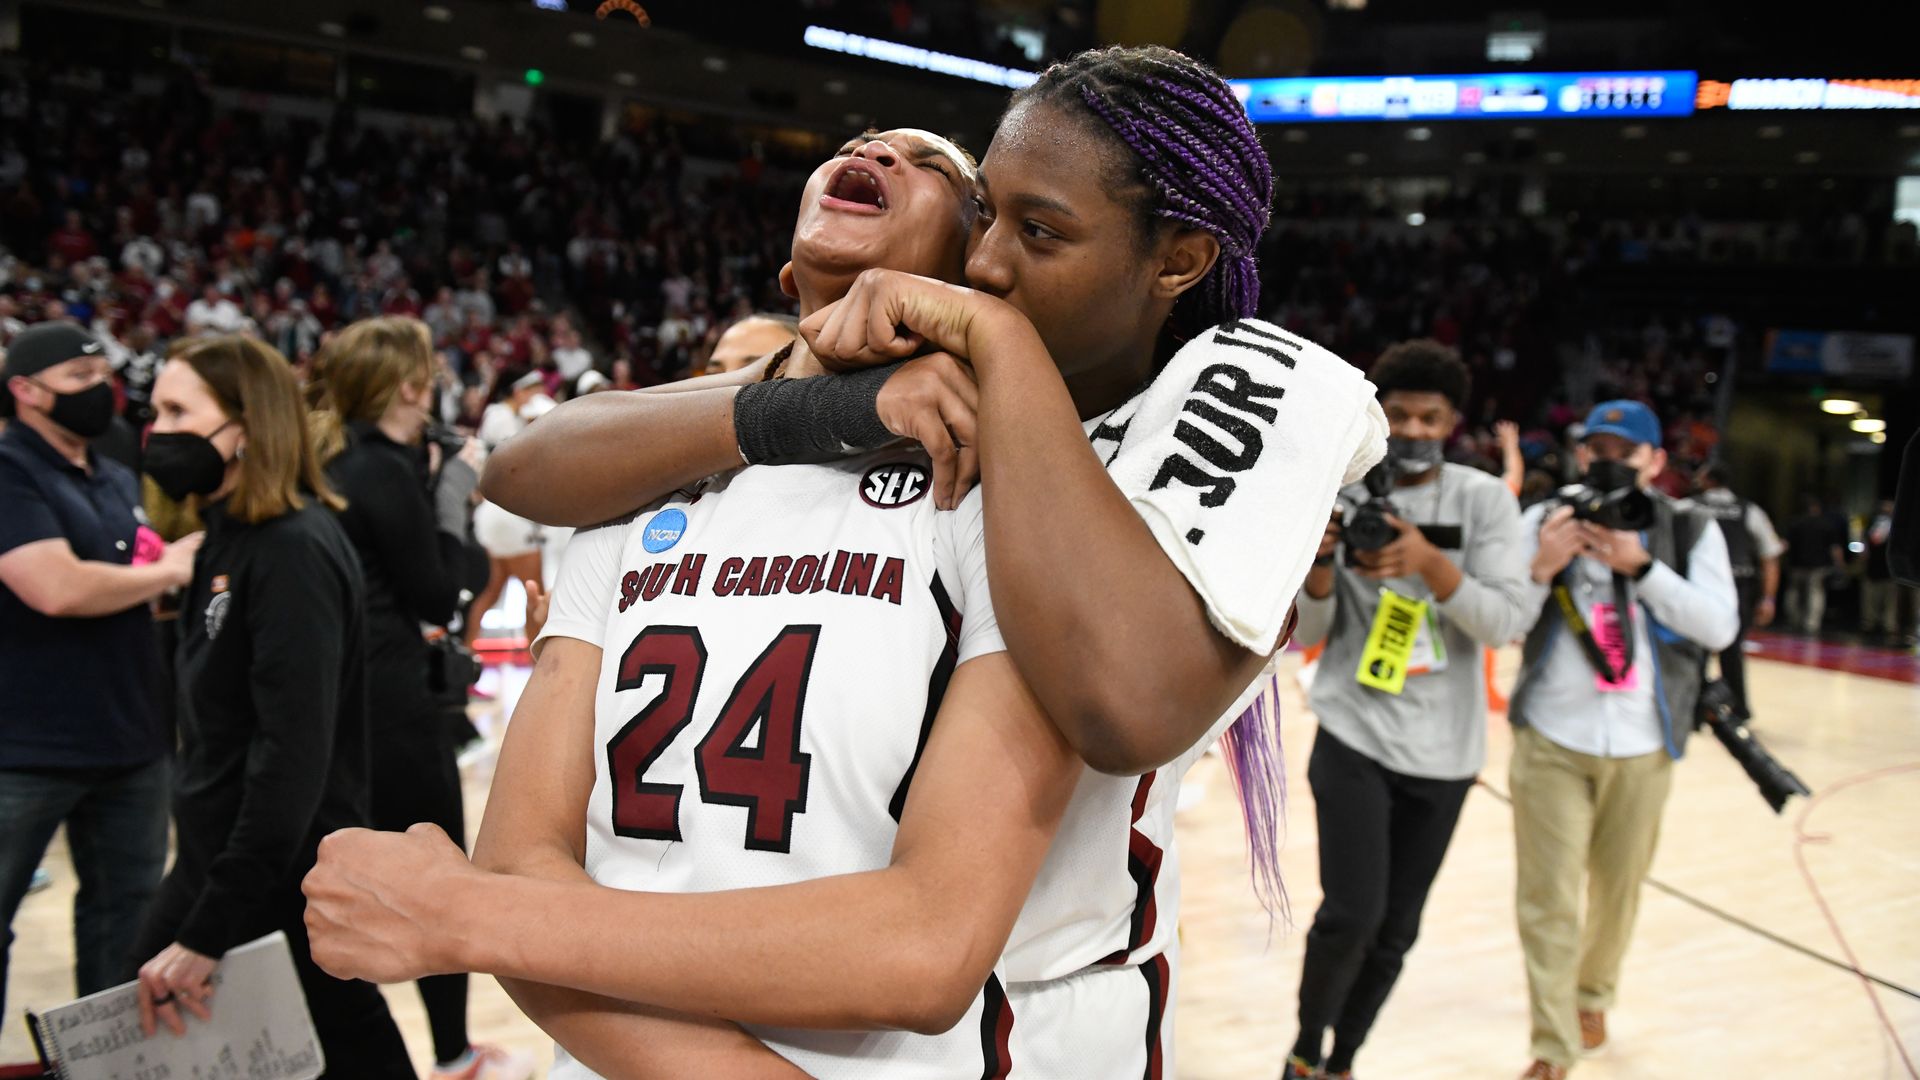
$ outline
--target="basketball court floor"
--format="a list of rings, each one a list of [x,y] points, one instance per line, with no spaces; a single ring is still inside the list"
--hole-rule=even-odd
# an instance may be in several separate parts
[[[1612,1045],[1576,1071],[1591,1080],[1778,1077],[1911,1078],[1920,1052],[1920,752],[1920,663],[1912,655],[1763,637],[1748,669],[1759,735],[1816,793],[1775,817],[1715,739],[1698,734],[1677,771],[1660,848],[1610,1024]],[[1280,661],[1289,790],[1283,860],[1290,910],[1270,919],[1249,890],[1238,810],[1222,762],[1209,756],[1188,777],[1195,787],[1181,816],[1183,969],[1178,990],[1178,1076],[1184,1080],[1262,1080],[1275,1076],[1295,1033],[1293,1014],[1304,936],[1319,898],[1313,803],[1303,774],[1315,727],[1294,681],[1297,653]],[[1527,1003],[1513,913],[1514,858],[1505,792],[1509,729],[1498,715],[1491,717],[1489,759],[1434,888],[1419,942],[1355,1069],[1369,1080],[1460,1080],[1517,1076],[1527,1059]],[[8,1014],[0,1022],[0,1064],[32,1057],[20,1010],[70,998],[72,873],[62,842],[46,860],[55,885],[27,898],[16,920]],[[472,1037],[520,1048],[550,1062],[549,1044],[488,977],[473,980]],[[425,1017],[412,987],[389,987],[387,995],[424,1071],[430,1065]],[[467,767],[470,828],[480,821],[490,763],[484,757]],[[487,678],[501,704],[512,700],[525,669],[508,667]],[[1843,967],[1849,959],[1895,988],[1869,983]],[[1501,654],[1501,685],[1510,687],[1516,655]],[[483,729],[496,730],[501,706],[480,709]]]

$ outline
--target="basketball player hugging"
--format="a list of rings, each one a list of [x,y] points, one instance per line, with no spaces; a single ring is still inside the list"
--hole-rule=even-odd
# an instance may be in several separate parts
[[[1053,311],[954,285],[1016,216],[976,191],[971,159],[928,132],[897,130],[860,137],[809,178],[782,286],[801,303],[803,335],[771,380],[727,387],[723,410],[694,392],[596,396],[646,413],[632,456],[686,469],[687,446],[658,446],[659,432],[725,431],[736,468],[575,537],[502,757],[472,865],[430,825],[399,835],[349,831],[330,836],[307,887],[315,956],[332,973],[388,981],[453,970],[492,972],[561,1047],[553,1076],[909,1077],[1170,1075],[1177,890],[1171,821],[1180,772],[1230,726],[1268,731],[1259,666],[1279,646],[1336,491],[1382,456],[1385,426],[1367,382],[1340,359],[1252,316],[1251,235],[1222,238],[1195,226],[1132,255],[1173,265],[1170,275],[1135,266],[1164,322],[1184,293],[1207,297],[1177,352],[1155,357],[1151,324],[1139,379],[1076,379],[1071,360],[1110,299],[1085,295]],[[1091,771],[1083,758],[1117,771],[1098,710],[1046,709],[1002,643],[987,573],[1001,504],[1008,522],[1031,509],[995,498],[1035,456],[1094,493],[1054,492],[1061,532],[1117,507],[1216,631],[1233,674],[1226,695],[1132,777]],[[916,422],[878,416],[885,383],[932,361],[978,378],[980,488],[937,512],[929,457],[896,439]],[[1048,72],[1065,104],[1029,99],[1030,122],[1045,108],[1089,111],[1099,77],[1153,75],[1175,88],[1161,96],[1202,118],[1244,116],[1217,75],[1167,50],[1104,50]],[[615,487],[637,490],[628,456],[577,438],[610,408],[587,401],[574,428],[563,405],[519,458],[552,470],[624,472]],[[1039,124],[1017,125],[1018,99],[987,162],[997,200],[1013,196],[1020,158],[1049,150]],[[1123,591],[1148,575],[1119,573],[1061,559],[1052,573]],[[946,418],[948,464],[974,437]],[[1234,757],[1262,768],[1258,746]]]

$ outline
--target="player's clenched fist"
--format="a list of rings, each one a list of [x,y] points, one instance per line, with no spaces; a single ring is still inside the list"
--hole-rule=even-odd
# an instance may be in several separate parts
[[[301,885],[308,901],[305,918],[315,962],[333,976],[389,983],[459,970],[448,931],[445,900],[460,894],[460,878],[477,874],[459,847],[436,825],[421,823],[400,834],[351,828],[332,833],[320,842],[318,860]]]

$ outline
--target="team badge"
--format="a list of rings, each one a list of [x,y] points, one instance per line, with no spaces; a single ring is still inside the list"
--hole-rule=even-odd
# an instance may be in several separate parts
[[[928,469],[914,463],[898,462],[875,466],[867,471],[861,480],[860,495],[868,505],[883,509],[907,506],[921,499],[930,487]]]
[[[232,599],[232,592],[220,592],[212,597],[205,611],[205,623],[208,640],[217,639],[230,610]]]
[[[688,522],[685,513],[675,507],[658,512],[643,528],[643,548],[650,553],[659,553],[669,550],[679,542],[686,531]]]

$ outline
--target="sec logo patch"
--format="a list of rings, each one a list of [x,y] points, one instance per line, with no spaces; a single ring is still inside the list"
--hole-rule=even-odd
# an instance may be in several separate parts
[[[675,546],[683,536],[688,524],[685,513],[675,507],[659,511],[643,528],[643,546],[650,554],[663,552]]]
[[[865,473],[860,486],[861,497],[869,505],[883,509],[900,507],[912,504],[924,496],[930,486],[929,470],[917,464],[902,462],[876,466]]]

